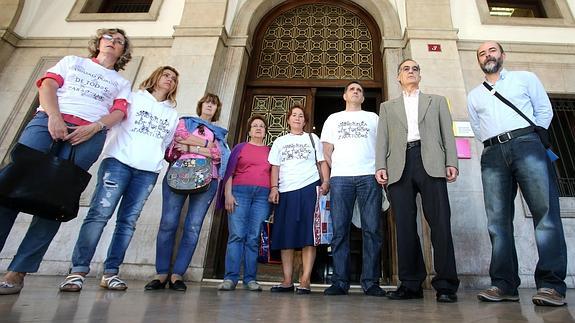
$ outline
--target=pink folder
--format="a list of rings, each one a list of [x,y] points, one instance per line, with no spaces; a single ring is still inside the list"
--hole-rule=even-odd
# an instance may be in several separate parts
[[[456,138],[456,143],[457,157],[460,159],[471,159],[471,150],[470,143],[469,139],[461,138]]]

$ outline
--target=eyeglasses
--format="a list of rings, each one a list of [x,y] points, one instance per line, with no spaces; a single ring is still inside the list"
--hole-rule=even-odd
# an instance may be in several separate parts
[[[104,39],[113,43],[116,43],[122,46],[124,46],[126,42],[124,39],[120,38],[115,38],[111,35],[107,34],[103,34],[105,35],[102,35],[102,39]]]

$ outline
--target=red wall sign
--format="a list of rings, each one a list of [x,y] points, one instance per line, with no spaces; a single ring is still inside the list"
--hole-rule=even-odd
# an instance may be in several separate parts
[[[441,49],[441,45],[439,44],[429,44],[427,45],[428,47],[428,51],[431,52],[439,52],[443,51]]]

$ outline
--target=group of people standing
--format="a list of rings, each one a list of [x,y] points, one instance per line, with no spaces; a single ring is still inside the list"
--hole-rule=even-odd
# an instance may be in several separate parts
[[[218,187],[218,179],[223,176],[229,154],[226,138],[227,131],[213,123],[219,119],[222,103],[217,95],[208,93],[201,98],[197,105],[197,117],[179,117],[175,108],[178,88],[179,72],[171,66],[159,66],[140,85],[138,91],[131,93],[131,84],[118,73],[131,59],[131,43],[123,29],[99,29],[90,42],[90,57],[66,56],[37,81],[39,91],[40,105],[19,139],[20,143],[44,152],[49,151],[53,141],[63,141],[58,156],[67,156],[72,147],[75,151],[74,163],[87,171],[102,153],[103,159],[98,172],[96,186],[88,212],[81,226],[72,256],[71,272],[58,287],[64,292],[80,292],[104,228],[117,208],[116,224],[108,250],[100,286],[110,290],[125,290],[129,287],[119,276],[119,269],[135,230],[136,223],[164,165],[164,159],[170,162],[186,157],[209,158],[212,164],[211,176],[215,179],[205,191],[187,194],[170,190],[164,177],[162,188],[162,213],[156,244],[156,277],[146,285],[146,290],[162,289],[167,285],[173,290],[186,291],[183,277],[190,263],[197,244],[202,223]],[[25,274],[36,272],[61,223],[35,215],[0,285],[0,294],[17,294],[23,288]],[[0,206],[0,246],[3,246],[19,212],[8,206]],[[179,244],[175,242],[182,209],[187,199],[188,207]]]
[[[359,205],[363,248],[361,287],[367,296],[385,296],[394,300],[423,298],[422,284],[427,276],[417,229],[416,195],[421,194],[423,213],[431,229],[435,274],[432,280],[438,302],[456,302],[459,285],[452,238],[447,183],[456,181],[459,171],[451,117],[446,97],[419,92],[421,69],[417,62],[407,58],[398,66],[397,79],[404,94],[381,104],[379,115],[363,110],[364,90],[360,82],[350,82],[344,89],[345,110],[329,115],[320,137],[303,131],[310,121],[304,106],[291,106],[286,116],[289,132],[275,140],[270,148],[263,142],[268,128],[265,116],[255,115],[248,120],[248,141],[235,146],[231,153],[226,143],[227,130],[215,125],[223,106],[217,95],[208,93],[197,103],[197,117],[179,117],[175,111],[179,72],[171,66],[160,66],[131,94],[131,84],[117,73],[131,60],[131,43],[122,29],[100,29],[90,43],[90,58],[66,56],[37,81],[41,106],[21,134],[20,143],[46,153],[54,140],[64,141],[59,153],[62,157],[75,148],[75,164],[86,170],[103,154],[94,194],[74,247],[70,273],[59,286],[62,292],[80,292],[104,228],[118,206],[116,225],[106,258],[100,286],[110,290],[124,290],[128,287],[118,274],[139,217],[163,167],[163,159],[171,163],[182,158],[210,159],[212,182],[201,192],[188,193],[171,190],[165,177],[162,183],[162,214],[156,242],[156,276],[145,286],[146,290],[172,289],[185,292],[184,275],[194,254],[204,217],[215,196],[218,207],[227,210],[229,235],[225,260],[225,275],[219,290],[235,290],[243,266],[243,287],[255,292],[263,290],[256,280],[260,227],[274,209],[272,249],[281,249],[283,280],[270,291],[311,294],[311,274],[316,255],[313,234],[313,218],[318,194],[331,194],[333,276],[331,286],[323,291],[325,295],[346,295],[350,287],[350,229],[355,202]],[[489,232],[493,248],[490,271],[493,286],[477,295],[481,301],[518,301],[518,266],[513,234],[513,201],[519,185],[533,215],[539,258],[535,278],[538,290],[532,301],[538,305],[565,305],[566,247],[559,212],[557,186],[552,165],[534,128],[492,94],[495,90],[515,104],[535,124],[547,129],[552,117],[551,104],[539,80],[530,72],[510,72],[502,68],[505,53],[499,43],[485,42],[477,50],[477,59],[493,91],[481,85],[469,92],[468,105],[472,129],[485,146],[481,157],[482,177]],[[35,215],[0,285],[0,294],[16,294],[23,288],[25,274],[36,272],[61,223]],[[388,193],[396,218],[399,288],[388,293],[379,286],[382,234],[380,230],[382,194]],[[0,249],[4,244],[19,211],[0,205]],[[294,250],[301,249],[303,269],[297,289],[293,283]],[[175,241],[185,200],[189,201],[180,242]]]

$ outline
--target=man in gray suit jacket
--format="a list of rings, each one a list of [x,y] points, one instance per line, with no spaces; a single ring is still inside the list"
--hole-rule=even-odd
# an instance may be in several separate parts
[[[417,216],[416,195],[421,194],[424,215],[431,229],[431,238],[434,251],[434,266],[436,274],[432,281],[438,302],[456,302],[459,283],[457,276],[450,222],[450,208],[446,183],[455,181],[458,175],[458,165],[455,141],[452,129],[452,121],[446,100],[443,96],[424,94],[419,91],[419,83],[421,79],[419,65],[414,60],[406,59],[399,65],[397,78],[403,89],[403,95],[398,98],[382,103],[380,109],[376,147],[376,180],[383,185],[387,184],[391,203],[396,218],[398,267],[401,284],[397,290],[387,294],[390,299],[411,299],[423,297],[421,286],[427,275],[420,245],[416,220]]]

